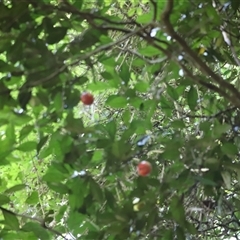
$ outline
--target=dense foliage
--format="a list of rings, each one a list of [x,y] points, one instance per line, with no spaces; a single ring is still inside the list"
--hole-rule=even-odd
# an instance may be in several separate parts
[[[158,0],[97,0],[93,1],[85,0],[27,0],[23,1],[1,0],[0,5],[0,160],[1,165],[0,186],[0,238],[5,240],[12,239],[60,239],[128,240],[135,239],[238,239],[240,222],[240,159],[239,149],[240,113],[239,48],[240,2],[233,0],[202,1],[198,0]],[[148,176],[149,169],[138,176],[137,165],[142,161],[148,161],[153,169]],[[81,101],[82,92],[94,94],[94,101],[87,99],[85,106]]]

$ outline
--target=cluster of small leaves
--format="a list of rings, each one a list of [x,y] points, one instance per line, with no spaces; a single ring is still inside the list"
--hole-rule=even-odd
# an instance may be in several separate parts
[[[133,239],[227,239],[235,235],[239,227],[239,183],[240,175],[239,152],[239,69],[240,63],[238,42],[240,4],[236,1],[160,1],[115,1],[107,0],[15,1],[0,1],[0,158],[1,164],[0,239]],[[137,177],[136,166],[142,160],[148,160],[152,166],[151,176]],[[85,106],[79,102],[81,93],[87,90],[93,93],[95,100],[93,106]]]

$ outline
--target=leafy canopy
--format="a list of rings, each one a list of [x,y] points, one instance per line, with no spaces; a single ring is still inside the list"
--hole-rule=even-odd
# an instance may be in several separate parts
[[[240,223],[240,201],[239,190],[240,168],[239,156],[240,100],[239,69],[240,65],[239,28],[240,2],[232,0],[228,1],[143,0],[139,1],[131,0],[127,1],[95,0],[22,1],[4,0],[0,2],[0,160],[1,167],[0,184],[0,238],[5,240],[12,239],[108,239],[170,239],[230,239],[237,234]],[[144,177],[137,175],[136,167],[140,161],[148,161],[152,166],[151,175]],[[94,103],[90,106],[83,105],[79,99],[84,91],[94,95]]]

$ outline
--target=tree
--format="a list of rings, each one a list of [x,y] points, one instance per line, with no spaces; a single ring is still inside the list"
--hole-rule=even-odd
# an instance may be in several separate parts
[[[0,2],[0,53],[0,118],[1,126],[0,136],[1,182],[0,209],[2,213],[0,235],[1,239],[152,239],[239,239],[239,182],[240,174],[239,151],[239,122],[240,92],[238,75],[240,66],[238,41],[239,37],[239,17],[240,3],[233,1],[146,1],[119,1],[104,0],[20,1],[6,0]],[[151,163],[151,175],[138,177],[137,166],[142,160]],[[94,95],[94,104],[87,106],[81,103],[81,94],[86,91]]]

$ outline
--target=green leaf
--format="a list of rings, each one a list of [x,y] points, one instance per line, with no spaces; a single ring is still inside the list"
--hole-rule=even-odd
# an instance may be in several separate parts
[[[98,30],[90,27],[84,31],[76,38],[74,40],[71,44],[70,47],[71,48],[71,52],[75,53],[76,51],[85,50],[93,46],[97,43],[101,41],[100,40],[101,35],[105,35],[107,34],[106,30],[102,29],[103,30]]]
[[[187,97],[187,101],[189,106],[192,111],[194,111],[197,105],[198,95],[196,88],[197,87],[191,86],[190,90],[188,92]]]
[[[38,239],[45,240],[50,240],[51,238],[47,230],[42,227],[39,223],[31,222],[27,222],[22,228],[22,230],[26,231],[33,232]]]
[[[130,97],[129,101],[129,105],[130,105],[136,108],[136,109],[140,109],[141,105],[143,104],[144,100],[138,97]]]
[[[70,92],[66,92],[65,105],[64,107],[68,109],[71,109],[78,105],[80,100],[80,95],[81,95],[79,90],[75,89],[71,90]]]
[[[53,101],[55,109],[57,110],[55,111],[59,111],[63,109],[63,104],[62,93],[57,93],[55,96]]]
[[[30,152],[34,150],[36,150],[37,144],[36,142],[32,141],[27,141],[29,142],[25,142],[21,144],[21,145],[17,147],[17,150],[25,152]]]
[[[22,140],[26,137],[34,130],[34,126],[32,125],[27,125],[25,126],[21,129],[20,134],[19,140],[21,141]]]
[[[45,145],[48,140],[49,136],[47,135],[43,137],[42,137],[37,145],[37,148],[36,149],[38,154],[40,152],[41,148]]]
[[[181,240],[185,240],[186,239],[185,235],[184,230],[183,228],[178,226],[176,230],[177,239]]]
[[[115,139],[115,137],[117,129],[116,121],[110,121],[106,124],[105,128],[109,135],[111,139]]]
[[[111,153],[116,161],[116,159],[117,159],[121,161],[127,160],[125,159],[126,153],[130,152],[130,145],[126,146],[126,145],[125,141],[123,141],[119,140],[121,141],[116,141],[112,143],[111,149]]]
[[[51,29],[52,30],[48,32],[48,35],[46,40],[48,44],[52,44],[57,43],[64,38],[67,32],[68,28],[62,27],[55,27]]]
[[[7,196],[3,194],[0,194],[0,206],[1,206],[10,202],[10,198]]]
[[[131,116],[131,112],[127,109],[123,112],[122,117],[124,124],[128,126],[130,124]]]
[[[8,64],[2,60],[0,58],[0,71],[1,73],[14,71],[16,69],[14,67]]]
[[[200,130],[204,131],[205,133],[209,132],[209,129],[211,129],[212,122],[208,122],[204,121],[206,122],[201,122],[199,126]]]
[[[236,171],[237,175],[237,179],[239,186],[240,184],[240,169],[238,168],[239,169],[235,169],[237,170],[233,169],[234,170]]]
[[[163,239],[165,240],[166,239],[167,240],[174,239],[175,233],[174,234],[173,230],[168,230],[170,229],[164,231]]]
[[[139,23],[144,24],[151,22],[153,18],[153,13],[151,12],[149,13],[143,14],[137,17],[136,21]]]
[[[185,224],[186,229],[187,229],[190,234],[197,234],[197,232],[196,228],[195,228],[193,223],[190,223],[186,221]]]
[[[176,100],[174,101],[178,100],[179,96],[178,93],[176,89],[169,85],[168,85],[166,90],[167,90],[168,95],[174,100]]]
[[[236,155],[238,153],[238,149],[236,145],[232,143],[224,143],[221,147],[221,151],[226,154],[229,155]]]
[[[67,186],[67,185],[60,183],[53,182],[49,182],[47,183],[49,188],[58,193],[63,194],[68,194],[70,191],[68,187]]]
[[[72,112],[68,114],[66,120],[65,127],[67,130],[72,132],[73,133],[77,133],[79,134],[84,133],[84,127],[82,119],[78,118],[74,118],[73,114],[72,113]]]
[[[42,90],[39,90],[36,96],[38,96],[36,97],[40,100],[41,104],[48,107],[49,105],[49,97],[48,93]]]
[[[65,180],[66,177],[65,176],[63,173],[52,167],[48,169],[46,174],[44,175],[42,179],[43,181],[52,182],[59,182]]]
[[[126,98],[121,96],[109,96],[106,102],[107,105],[113,108],[122,108],[126,107],[126,106],[128,102]]]
[[[127,85],[130,79],[130,74],[128,65],[125,63],[123,63],[119,71],[119,75],[124,82],[126,86]]]
[[[20,91],[18,95],[18,100],[19,104],[22,109],[26,110],[26,106],[29,102],[32,96],[32,95],[31,91]]]
[[[9,187],[6,191],[5,189],[5,193],[14,193],[18,191],[20,191],[26,188],[26,185],[24,184],[19,184],[14,186],[10,188]]]
[[[217,186],[217,184],[213,181],[210,179],[199,176],[195,176],[194,178],[199,181],[204,185],[215,186]]]
[[[173,109],[173,105],[171,101],[167,100],[164,96],[161,96],[160,102],[162,110],[163,109],[167,109],[172,110]]]
[[[104,197],[103,192],[99,184],[97,182],[96,183],[94,179],[92,179],[89,181],[90,185],[90,189],[92,194],[94,198],[98,203],[103,204],[104,200]]]
[[[48,157],[50,155],[51,155],[53,150],[52,147],[46,147],[41,149],[39,154],[38,157],[40,159],[44,159]]]
[[[15,132],[15,126],[11,123],[10,122],[7,126],[5,133],[6,136],[9,142],[11,142],[13,145],[15,142],[16,137]]]
[[[5,222],[4,220],[4,223],[12,229],[15,230],[19,230],[19,222],[15,214],[9,211],[2,209],[1,210],[3,214]]]
[[[19,239],[30,240],[37,240],[33,233],[25,232],[21,231],[23,232],[18,231],[16,232],[5,231],[3,230],[0,234],[0,237],[1,235],[2,239],[7,240]]]
[[[183,209],[183,205],[180,201],[178,197],[173,197],[173,199],[171,201],[170,205],[170,209],[173,219],[175,219],[177,223],[181,225],[181,226],[184,225],[185,221],[186,221],[184,207]]]
[[[232,178],[230,173],[226,171],[222,171],[224,172],[221,172],[221,174],[227,189],[231,189],[231,186]]]
[[[69,200],[69,205],[71,209],[77,209],[83,206],[84,200],[84,199],[87,195],[89,191],[89,183],[80,178],[76,177],[70,180],[67,185],[70,189]]]
[[[74,1],[74,4],[73,5],[76,9],[81,10],[82,6],[84,2],[84,0],[78,0]]]
[[[144,93],[148,91],[150,86],[149,87],[149,83],[144,81],[140,81],[135,84],[135,89],[140,92],[143,93]]]
[[[231,0],[232,9],[236,12],[238,11],[236,10],[238,10],[240,6],[240,2],[239,1]]]
[[[77,212],[72,212],[72,210],[69,214],[69,216],[67,220],[67,225],[68,223],[69,228],[74,229],[80,228],[79,227],[79,223],[84,223],[86,220],[86,216]]]
[[[149,211],[149,215],[147,221],[147,226],[148,232],[151,228],[152,230],[152,228],[157,220],[158,220],[158,214],[155,210],[150,212]]]
[[[163,96],[161,96],[160,100],[160,104],[163,111],[168,117],[172,115],[172,111],[174,108],[172,101],[170,101]]]
[[[232,127],[230,124],[225,123],[221,124],[218,122],[216,122],[213,127],[212,129],[212,133],[215,138],[221,137],[220,136],[224,133],[225,133],[233,128]]]
[[[92,83],[88,84],[88,89],[92,91],[106,91],[106,89],[112,89],[112,88],[109,83],[110,82],[94,82],[96,83]]]
[[[37,191],[33,191],[30,195],[26,200],[25,202],[28,204],[37,204],[39,201],[39,196]]]
[[[152,46],[147,46],[147,47],[140,49],[139,52],[141,54],[144,56],[148,57],[159,56],[161,53],[158,49]]]
[[[164,158],[168,159],[172,159],[172,160],[177,158],[178,156],[179,158],[180,152],[179,154],[178,144],[177,146],[176,142],[173,141],[168,143],[170,144],[166,146],[163,154]]]
[[[60,206],[57,211],[57,214],[55,216],[56,221],[59,222],[64,218],[64,213],[65,215],[67,208],[68,210],[68,206],[64,205],[62,206]]]
[[[102,212],[104,213],[99,213],[99,215],[97,217],[97,223],[100,224],[107,225],[113,223],[115,220],[116,222],[116,219],[114,213],[106,212]]]
[[[172,122],[171,125],[173,128],[177,128],[182,129],[186,127],[184,121],[182,120],[176,120]]]
[[[15,115],[11,116],[11,121],[16,125],[24,125],[30,122],[32,119],[31,117],[25,114],[13,114]]]
[[[69,170],[69,166],[64,164],[61,162],[53,161],[51,167],[64,174],[65,174],[69,175],[72,171],[71,167]]]
[[[101,163],[104,156],[104,151],[100,149],[99,150],[95,150],[93,155],[91,161],[95,163]]]
[[[206,8],[206,12],[209,18],[212,21],[216,24],[220,24],[221,20],[219,15],[216,9],[216,8],[213,7],[213,6],[209,6]]]

